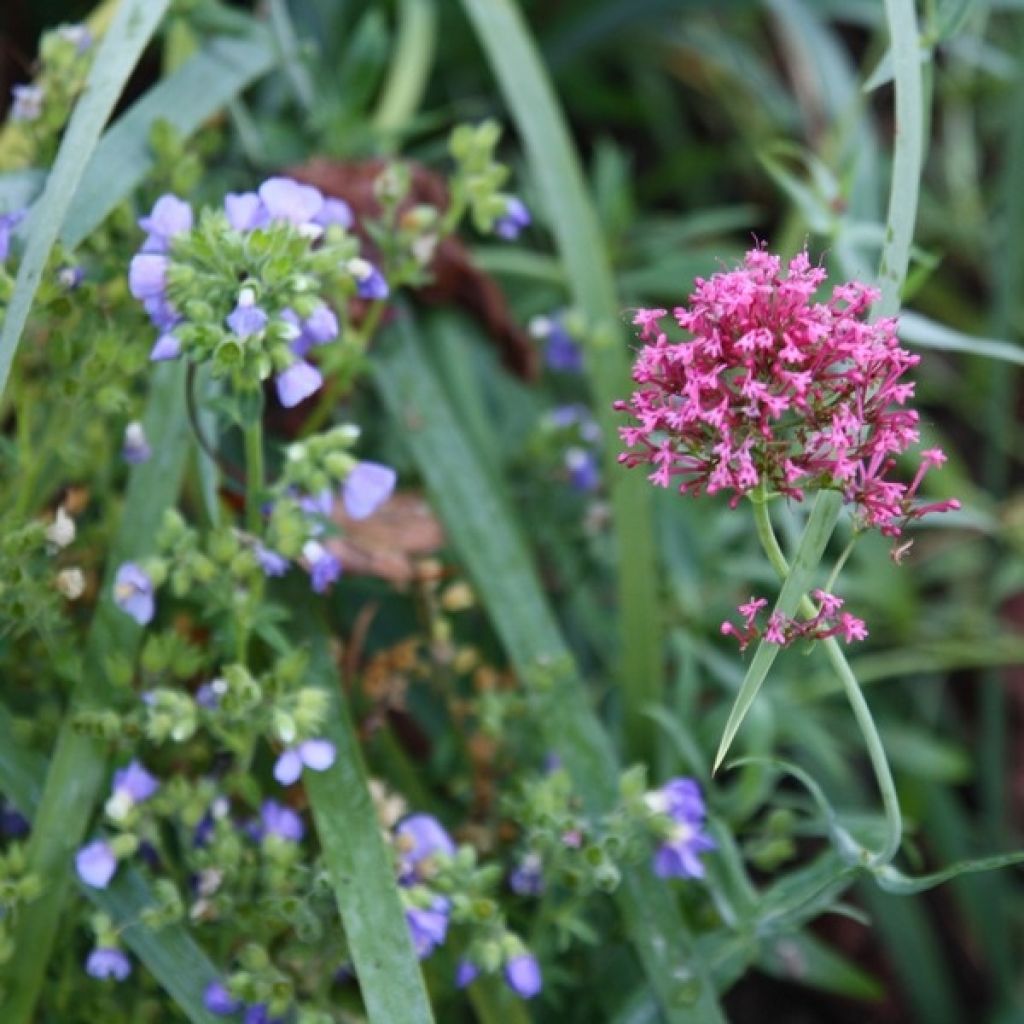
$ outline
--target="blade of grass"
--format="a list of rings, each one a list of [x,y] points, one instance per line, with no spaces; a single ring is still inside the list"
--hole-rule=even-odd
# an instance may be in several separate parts
[[[395,136],[406,127],[419,108],[434,59],[437,30],[437,10],[434,0],[401,0],[398,12],[398,29],[390,66],[373,120],[374,129],[383,136]]]
[[[285,0],[270,0],[269,8],[270,20],[282,67],[298,102],[307,112],[314,106],[316,91],[310,72],[303,60],[300,44]]]
[[[373,365],[376,385],[400,432],[405,436],[446,530],[462,559],[529,696],[532,713],[549,746],[558,753],[588,808],[596,812],[609,807],[617,798],[617,760],[608,737],[590,705],[573,658],[561,636],[533,568],[518,522],[511,518],[462,433],[441,386],[421,352],[413,324],[404,316],[384,334]],[[671,1023],[723,1021],[708,973],[673,900],[666,896],[665,887],[643,868],[628,871],[616,896],[630,939]]]
[[[217,1019],[204,1008],[203,996],[206,985],[218,976],[217,970],[182,923],[171,923],[155,932],[140,922],[144,908],[155,904],[155,898],[141,874],[129,865],[121,868],[115,881],[106,891],[79,884],[80,892],[112,918],[129,947],[194,1024],[216,1024]],[[16,738],[10,713],[0,704],[0,789],[15,805],[21,814],[31,821],[35,817],[42,795],[48,765],[42,755],[24,748]]]
[[[101,133],[128,79],[157,28],[169,4],[169,0],[124,0],[116,12],[109,31],[101,40],[82,95],[73,112],[42,196],[29,219],[27,244],[0,334],[0,394],[4,390],[16,350],[49,255],[82,177],[87,162],[95,149]]]
[[[324,735],[333,742],[338,753],[334,765],[325,772],[307,773],[305,782],[325,860],[334,890],[370,1024],[430,1024],[434,1017],[398,894],[391,854],[382,840],[378,817],[367,785],[367,775],[359,744],[345,701],[340,697],[341,683],[332,657],[326,628],[314,618],[296,622],[310,648],[309,679],[328,695],[330,710]]]
[[[13,932],[14,955],[1,972],[9,998],[4,1007],[3,1024],[26,1024],[32,1017],[72,876],[71,856],[83,839],[107,772],[107,745],[76,730],[72,721],[77,710],[111,706],[108,658],[113,654],[132,663],[141,640],[142,629],[112,602],[113,577],[119,564],[149,553],[153,536],[166,508],[174,503],[180,487],[189,448],[184,396],[184,365],[163,365],[154,372],[151,396],[143,422],[146,436],[161,439],[150,460],[134,469],[126,493],[120,526],[111,548],[99,602],[86,643],[82,673],[73,690],[48,771],[28,849],[29,868],[43,880],[43,895],[25,911]]]
[[[906,278],[917,212],[920,177],[923,157],[925,112],[919,37],[914,0],[884,0],[893,65],[895,96],[895,114],[892,176],[885,234],[877,282],[882,295],[872,310],[876,317],[894,316],[899,311],[901,289]]]
[[[486,52],[524,144],[568,276],[573,303],[586,318],[594,339],[586,351],[586,367],[598,419],[606,439],[604,472],[610,488],[612,511],[616,533],[621,655],[619,677],[622,686],[626,748],[631,758],[647,757],[653,745],[653,725],[644,715],[644,708],[662,702],[665,668],[649,486],[642,475],[629,473],[616,463],[617,422],[611,405],[630,391],[628,357],[619,325],[620,315],[610,260],[565,120],[533,41],[516,5],[510,0],[463,0],[463,5]]]

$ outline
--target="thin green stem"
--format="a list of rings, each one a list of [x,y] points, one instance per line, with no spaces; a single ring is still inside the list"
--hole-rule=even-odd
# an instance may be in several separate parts
[[[882,799],[887,825],[886,841],[881,850],[871,855],[871,863],[876,866],[890,862],[900,847],[902,835],[902,819],[897,792],[888,759],[880,736],[863,693],[837,639],[832,636],[823,641],[825,652],[841,682],[864,740]],[[790,566],[778,542],[769,516],[766,502],[762,499],[753,501],[756,530],[764,551],[777,575],[784,581],[789,574]],[[812,617],[818,613],[810,599],[805,594],[800,600],[799,611],[807,617]],[[834,570],[830,586],[837,574]],[[845,551],[839,563],[845,559]]]
[[[264,486],[264,467],[262,422],[258,419],[246,426],[244,431],[245,443],[246,477],[246,524],[250,534],[259,535],[261,522],[261,505]]]

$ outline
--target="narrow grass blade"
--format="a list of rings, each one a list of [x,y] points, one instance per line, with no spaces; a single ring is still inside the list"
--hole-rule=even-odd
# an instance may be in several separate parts
[[[954,352],[978,356],[1024,366],[1024,347],[1006,341],[969,335],[935,322],[919,314],[906,311],[899,314],[899,338],[909,345],[938,351]]]
[[[249,85],[272,69],[277,60],[273,42],[265,29],[254,22],[249,34],[230,37],[214,37],[176,71],[147,92],[104,135],[85,171],[60,235],[67,246],[76,246],[101,223],[125,196],[141,183],[154,164],[149,144],[150,129],[157,120],[165,120],[185,136],[190,135]]]
[[[434,1017],[397,892],[392,858],[382,839],[377,814],[369,792],[365,766],[347,707],[340,697],[341,685],[331,654],[327,632],[321,624],[311,620],[299,625],[312,653],[308,677],[329,695],[331,709],[325,734],[336,746],[337,760],[329,770],[304,776],[325,860],[335,892],[360,987],[371,1024],[429,1024]]]
[[[916,877],[906,875],[890,865],[877,869],[874,873],[875,880],[880,888],[884,891],[898,895],[910,895],[927,891],[961,875],[989,871],[1024,863],[1024,850],[1009,853],[961,861],[936,872]]]
[[[620,670],[628,754],[635,759],[648,756],[653,740],[653,725],[643,714],[643,708],[661,702],[665,669],[649,487],[642,474],[630,474],[616,462],[617,421],[611,405],[630,391],[628,359],[619,324],[621,317],[610,260],[565,120],[543,65],[518,8],[511,0],[463,0],[463,5],[483,45],[529,155],[531,167],[568,276],[573,302],[589,323],[594,338],[586,353],[587,373],[596,407],[595,412],[606,439],[604,470],[609,484],[616,532],[621,648]]]
[[[894,316],[899,309],[901,289],[906,278],[917,212],[920,178],[924,148],[924,92],[922,82],[921,51],[914,0],[885,0],[886,17],[889,29],[895,91],[895,114],[892,174],[886,229],[878,277],[881,295],[872,312],[879,317]]]
[[[530,698],[532,714],[548,745],[558,753],[587,806],[595,812],[608,807],[617,799],[617,761],[610,742],[589,702],[572,655],[562,638],[533,567],[518,522],[511,518],[459,427],[444,392],[420,350],[412,322],[403,318],[385,334],[373,368],[377,387],[398,428],[403,433],[454,546],[461,557]],[[708,971],[695,952],[695,944],[666,888],[643,867],[626,872],[617,896],[628,934],[670,1023],[723,1021]]]
[[[391,63],[373,121],[375,130],[385,136],[394,135],[403,130],[418,111],[434,60],[437,32],[437,11],[435,0],[401,0],[398,9],[398,28]]]
[[[185,925],[178,923],[153,931],[141,924],[140,915],[146,907],[156,902],[141,874],[131,867],[122,867],[115,882],[105,891],[81,885],[81,893],[111,917],[120,930],[125,942],[194,1024],[214,1024],[218,1019],[209,1013],[202,1004],[205,986],[218,976],[215,967],[193,939]],[[14,735],[11,716],[5,707],[0,704],[0,791],[9,798],[27,819],[34,819],[42,794],[42,782],[46,775],[47,765],[44,757],[21,746]]]
[[[821,491],[818,496],[802,536],[801,541],[775,605],[775,612],[791,618],[796,612],[802,597],[809,589],[813,573],[818,568],[826,546],[837,522],[842,502],[842,496],[836,491]],[[779,646],[762,640],[757,647],[727,721],[714,762],[713,771],[718,770],[771,667],[780,650]]]
[[[294,94],[301,106],[308,111],[314,106],[316,91],[310,71],[304,62],[299,41],[285,0],[270,0],[269,9],[270,19],[282,66]]]
[[[82,674],[74,688],[47,775],[28,850],[29,866],[44,881],[43,895],[24,912],[13,934],[15,954],[1,971],[10,999],[3,1009],[4,1024],[26,1024],[31,1019],[71,879],[71,857],[84,836],[107,771],[107,745],[75,730],[71,718],[78,709],[110,706],[107,658],[113,653],[132,662],[141,640],[142,628],[117,608],[112,599],[113,579],[119,564],[150,552],[153,537],[165,509],[175,503],[189,450],[184,395],[184,365],[162,365],[154,374],[150,401],[143,421],[146,435],[161,440],[151,459],[134,470],[128,487],[120,527],[111,549],[100,598],[86,644]]]
[[[130,75],[163,17],[170,0],[125,0],[118,9],[109,31],[101,41],[83,93],[73,112],[42,196],[33,209],[26,248],[0,334],[0,394],[5,388],[12,362],[47,260],[83,175],[85,165],[95,149],[101,133]]]

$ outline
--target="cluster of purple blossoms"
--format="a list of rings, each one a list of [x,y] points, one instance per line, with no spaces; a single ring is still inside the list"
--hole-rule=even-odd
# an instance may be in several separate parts
[[[655,851],[651,868],[659,878],[677,878],[700,879],[706,874],[700,855],[716,848],[714,840],[704,831],[706,823],[706,808],[698,783],[690,778],[679,777],[669,780],[662,788],[647,793],[645,801],[650,810],[668,819],[668,831]]]
[[[817,588],[811,594],[819,604],[818,612],[810,619],[800,620],[782,615],[776,612],[770,615],[764,628],[758,622],[759,615],[768,605],[767,599],[753,597],[746,603],[739,606],[738,610],[743,618],[743,626],[738,626],[730,621],[722,622],[721,634],[735,636],[742,652],[751,643],[760,639],[781,646],[787,646],[801,639],[817,640],[842,635],[847,644],[865,639],[869,635],[864,621],[842,610],[844,600]]]
[[[156,361],[178,358],[183,348],[174,331],[182,319],[167,298],[167,277],[173,238],[192,231],[193,217],[191,206],[171,194],[158,199],[151,214],[138,222],[148,235],[130,265],[129,280],[131,294],[141,302],[160,333],[150,355]],[[256,192],[228,193],[224,201],[224,213],[232,230],[245,234],[283,223],[290,225],[313,244],[331,224],[347,229],[354,223],[351,209],[341,200],[325,198],[316,188],[282,177],[265,180]],[[290,337],[291,360],[274,377],[279,401],[289,409],[319,391],[324,379],[315,365],[306,358],[312,348],[335,340],[340,332],[337,316],[323,303],[303,321],[294,310],[285,309],[278,315]],[[261,337],[271,323],[271,315],[258,304],[254,288],[241,287],[234,309],[225,317],[225,325],[240,342]],[[343,267],[353,281],[357,297],[380,302],[389,296],[389,286],[378,268],[363,258],[352,258]]]

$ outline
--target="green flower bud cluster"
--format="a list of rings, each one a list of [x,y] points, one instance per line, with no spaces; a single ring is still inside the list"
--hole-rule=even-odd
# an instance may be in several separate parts
[[[356,425],[346,424],[337,426],[327,431],[293,443],[286,447],[284,460],[275,492],[283,495],[294,489],[309,495],[316,495],[326,490],[338,488],[359,461],[349,453],[360,437],[360,430]]]
[[[16,921],[19,908],[34,901],[42,892],[41,879],[30,871],[25,845],[12,842],[0,856],[0,963],[4,963],[10,959],[14,952],[11,930]]]
[[[494,153],[502,133],[501,126],[496,121],[488,119],[475,126],[463,124],[454,129],[449,140],[449,152],[457,167],[451,182],[452,192],[452,203],[448,219],[459,219],[467,207],[475,228],[482,233],[490,232],[496,221],[506,213],[507,197],[501,190],[510,175],[508,167],[495,160]]]

